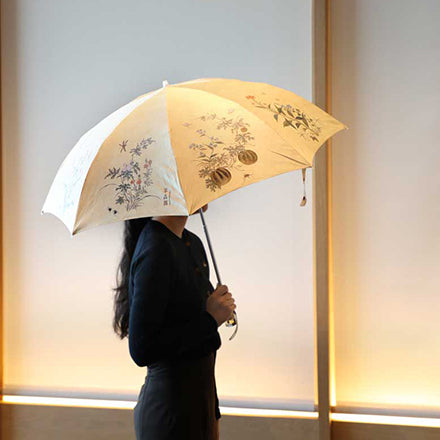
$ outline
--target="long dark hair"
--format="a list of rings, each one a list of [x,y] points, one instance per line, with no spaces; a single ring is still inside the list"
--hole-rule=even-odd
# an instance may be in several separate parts
[[[123,248],[121,257],[116,274],[116,287],[112,288],[114,292],[114,306],[113,329],[116,334],[122,339],[128,336],[129,312],[129,297],[128,286],[131,261],[135,250],[138,238],[144,226],[153,217],[142,217],[140,218],[124,220],[123,241]]]

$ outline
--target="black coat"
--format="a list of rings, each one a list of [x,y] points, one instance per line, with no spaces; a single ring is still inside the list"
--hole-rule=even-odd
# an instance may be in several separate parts
[[[198,236],[185,228],[181,239],[159,221],[151,220],[146,223],[139,237],[131,262],[129,284],[129,351],[134,362],[141,367],[148,366],[148,372],[134,411],[134,422],[137,439],[162,440],[208,440],[215,420],[221,418],[214,374],[216,351],[221,345],[216,319],[206,310],[206,298],[214,289],[209,280],[209,267],[203,244]]]

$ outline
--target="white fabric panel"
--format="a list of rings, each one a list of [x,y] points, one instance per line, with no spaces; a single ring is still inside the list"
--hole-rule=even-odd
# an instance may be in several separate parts
[[[351,129],[335,136],[333,144],[333,197],[336,381],[336,401],[338,409],[366,413],[429,416],[440,417],[440,294],[440,233],[440,188],[438,131],[440,100],[440,61],[439,52],[440,30],[440,3],[436,0],[413,2],[370,0],[340,0],[333,2],[333,115],[346,123]]]
[[[4,373],[5,393],[94,397],[135,398],[147,372],[131,362],[126,339],[121,342],[111,330],[113,288],[122,245],[122,224],[116,222],[85,231],[72,238],[61,221],[53,216],[39,214],[56,170],[80,136],[113,111],[139,95],[161,87],[163,79],[173,83],[206,77],[222,77],[265,82],[289,89],[311,101],[311,1],[297,0],[208,2],[192,0],[164,2],[121,1],[92,2],[81,0],[74,2],[13,0],[2,3],[2,35],[4,219],[5,340]],[[287,173],[233,192],[211,203],[205,215],[223,281],[230,287],[236,301],[240,330],[232,341],[227,340],[233,330],[221,326],[222,346],[217,355],[216,375],[220,404],[245,405],[252,407],[314,409],[314,362],[311,173],[308,169],[307,192],[309,201],[305,208],[298,207],[303,193],[301,172]],[[186,225],[203,239],[208,250],[199,217],[193,214]],[[211,282],[217,283],[211,264]]]

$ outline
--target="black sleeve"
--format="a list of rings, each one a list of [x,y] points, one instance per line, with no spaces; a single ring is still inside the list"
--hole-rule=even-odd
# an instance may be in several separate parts
[[[206,251],[200,237],[196,236],[202,250],[203,257],[207,265],[207,275],[210,287],[211,293],[215,290],[215,288],[212,284],[209,279],[210,272],[209,267],[209,263],[207,257]],[[216,385],[215,387],[215,409],[216,419],[217,419],[221,418],[221,413],[219,407],[219,402],[217,390]],[[216,362],[216,351],[214,351],[214,362]]]
[[[171,279],[173,264],[171,249],[169,243],[164,240],[164,242],[148,243],[136,259],[132,266],[133,286],[130,302],[129,329],[129,349],[131,357],[137,365],[142,367],[161,359],[175,359],[192,350],[216,350],[221,343],[216,320],[208,311],[204,310],[186,322],[177,327],[163,327],[164,315],[171,293]]]

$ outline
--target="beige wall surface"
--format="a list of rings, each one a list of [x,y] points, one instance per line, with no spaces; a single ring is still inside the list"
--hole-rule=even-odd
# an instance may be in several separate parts
[[[285,87],[311,100],[311,2],[302,0],[265,2],[241,1],[178,1],[166,2],[118,1],[76,2],[13,0],[2,2],[3,150],[5,262],[4,313],[4,393],[135,399],[146,373],[130,359],[126,340],[120,342],[112,332],[112,288],[121,247],[122,224],[107,225],[83,232],[71,239],[65,226],[53,216],[39,214],[51,182],[61,162],[80,136],[111,112],[140,94],[160,87],[165,79],[173,83],[200,77],[227,77],[266,82]],[[307,190],[309,202],[305,208],[298,207],[302,196],[301,172],[288,173],[232,193],[210,204],[206,217],[222,278],[235,296],[240,327],[236,338],[229,342],[230,329],[221,327],[222,345],[217,357],[216,375],[220,404],[272,408],[313,409],[314,385],[311,177],[308,170]],[[199,218],[193,215],[186,226],[205,241]],[[215,274],[211,266],[211,280],[215,285]]]
[[[440,112],[440,2],[436,0],[409,1],[391,0],[334,0],[332,9],[333,95],[333,115],[346,123],[351,129],[333,141],[333,212],[336,401],[338,410],[440,417],[440,270],[440,187],[438,131]]]

